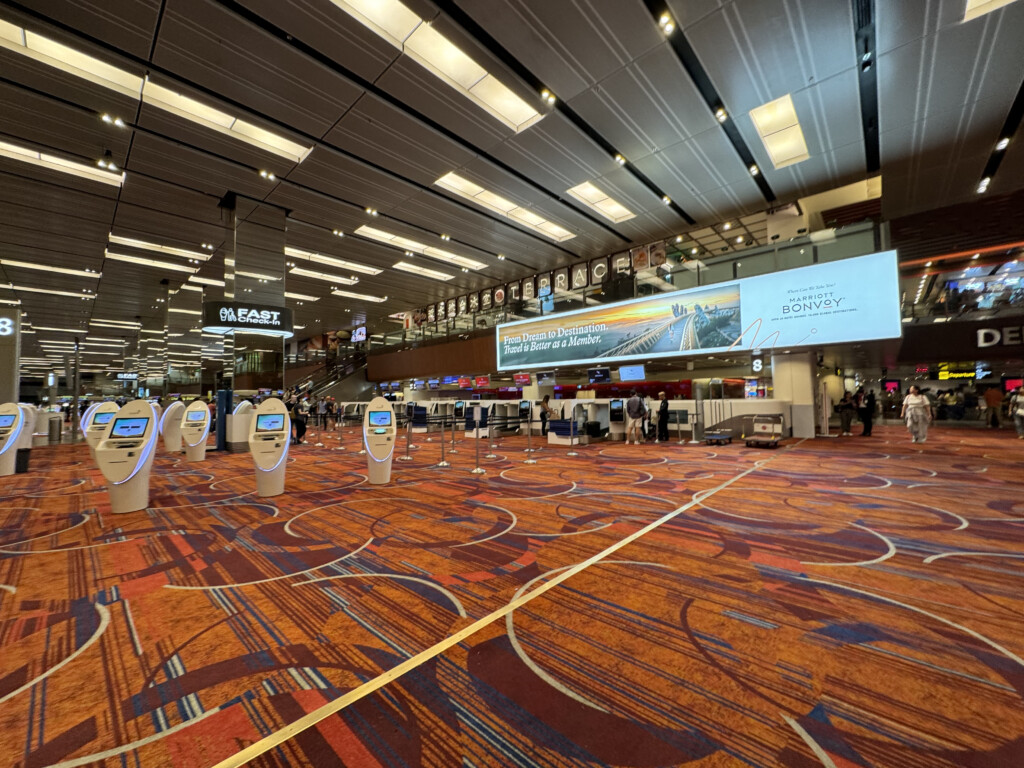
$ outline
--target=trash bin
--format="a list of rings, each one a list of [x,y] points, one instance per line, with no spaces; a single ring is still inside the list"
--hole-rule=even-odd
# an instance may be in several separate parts
[[[58,444],[61,442],[62,424],[62,420],[59,415],[55,417],[51,416],[48,425],[48,440],[49,444]]]
[[[29,448],[25,448],[21,449],[17,449],[15,460],[15,473],[19,474],[28,472],[31,449]]]

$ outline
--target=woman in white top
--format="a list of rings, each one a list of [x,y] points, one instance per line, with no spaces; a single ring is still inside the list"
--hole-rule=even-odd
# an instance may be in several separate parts
[[[901,418],[905,420],[912,437],[912,442],[917,443],[925,442],[932,415],[931,404],[927,396],[921,394],[919,388],[915,385],[911,385],[908,395],[904,398],[901,414]]]

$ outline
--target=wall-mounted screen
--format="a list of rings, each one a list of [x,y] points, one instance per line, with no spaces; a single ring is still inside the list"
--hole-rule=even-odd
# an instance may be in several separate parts
[[[189,411],[186,415],[186,422],[202,422],[206,419],[208,414],[201,411]]]
[[[285,418],[284,414],[263,414],[257,416],[256,427],[255,432],[279,432],[284,430],[284,424]]]
[[[139,437],[144,435],[150,420],[148,417],[136,417],[132,418],[118,418],[114,420],[110,435],[111,438],[124,438]]]
[[[884,380],[882,383],[883,387],[883,391],[886,393],[900,393],[900,380]]]
[[[369,411],[369,425],[373,427],[384,427],[391,426],[392,422],[392,411]]]
[[[536,374],[537,380],[537,386],[554,386],[556,383],[556,376],[554,372],[539,372]]]
[[[633,365],[631,366],[621,366],[618,370],[620,381],[624,382],[641,381],[645,381],[645,369],[643,365]]]
[[[518,386],[527,386],[531,384],[532,379],[531,374],[514,374],[513,377],[514,383]]]
[[[458,386],[461,388],[473,388],[473,379],[470,377],[458,377]]]
[[[94,414],[92,421],[92,425],[106,425],[113,419],[116,414],[115,412],[102,412]]]
[[[601,383],[607,383],[611,381],[611,372],[609,368],[592,368],[588,370],[588,376],[590,384]]]
[[[521,400],[519,406],[519,414],[520,418],[528,418],[530,414],[531,409],[531,405],[530,401],[526,400]]]
[[[478,388],[485,388],[490,386],[490,380],[489,376],[477,376],[475,379],[475,386]]]
[[[361,342],[366,340],[366,326],[361,326],[353,329],[351,336],[351,342]]]
[[[499,325],[496,332],[498,370],[508,370],[579,364],[584,361],[607,362],[712,354],[734,350],[773,349],[901,337],[902,332],[896,251],[888,251],[611,304]]]
[[[4,415],[0,416],[0,428],[9,428],[13,426],[15,421],[16,416],[12,414],[10,415]]]
[[[425,380],[414,380],[412,389],[417,390],[421,390],[425,389]]]
[[[436,379],[431,379],[427,382],[429,390],[436,390],[440,389],[440,380]]]

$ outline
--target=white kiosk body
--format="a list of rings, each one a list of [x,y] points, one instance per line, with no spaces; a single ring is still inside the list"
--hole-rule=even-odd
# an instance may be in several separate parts
[[[287,458],[291,436],[291,421],[284,403],[276,397],[266,400],[254,409],[255,414],[250,422],[248,442],[255,463],[257,492],[260,497],[270,497],[282,494],[284,490]]]
[[[86,413],[81,426],[92,458],[96,459],[95,449],[104,438],[119,408],[115,402],[105,402],[94,405]]]
[[[179,453],[182,449],[182,440],[181,427],[185,406],[181,401],[175,401],[165,409],[160,419],[160,430],[165,451],[169,453]]]
[[[201,461],[205,459],[208,438],[211,422],[209,406],[203,400],[194,400],[185,410],[181,418],[180,427],[180,433],[185,446],[186,459],[191,462]]]
[[[250,423],[255,412],[252,402],[243,399],[235,407],[232,413],[226,416],[226,443],[228,451],[237,452],[244,452],[249,450],[249,433]]]
[[[155,400],[149,400],[155,411],[158,420],[162,419],[163,409],[159,402]]]
[[[6,403],[0,407],[0,476],[14,475],[16,467],[16,457],[27,426],[24,412],[18,404],[12,403]]]
[[[366,450],[368,470],[368,479],[370,484],[385,484],[390,482],[396,431],[395,418],[391,402],[381,397],[376,397],[371,401],[364,414],[363,429],[364,442]]]
[[[158,422],[155,410],[147,400],[135,400],[118,409],[103,438],[96,447],[96,461],[106,480],[111,503],[111,510],[115,515],[145,509],[149,503],[149,479],[157,442]]]

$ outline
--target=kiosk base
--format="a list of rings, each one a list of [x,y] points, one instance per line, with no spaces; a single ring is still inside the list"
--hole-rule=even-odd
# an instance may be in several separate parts
[[[185,452],[187,461],[192,462],[199,462],[204,460],[206,455],[207,447],[205,442],[195,446],[186,445]]]
[[[149,502],[149,479],[148,474],[144,477],[137,476],[124,485],[107,485],[111,504],[111,513],[116,514],[123,514],[147,509]]]
[[[256,478],[257,496],[265,498],[284,494],[285,476],[284,466],[269,472],[257,470]]]

